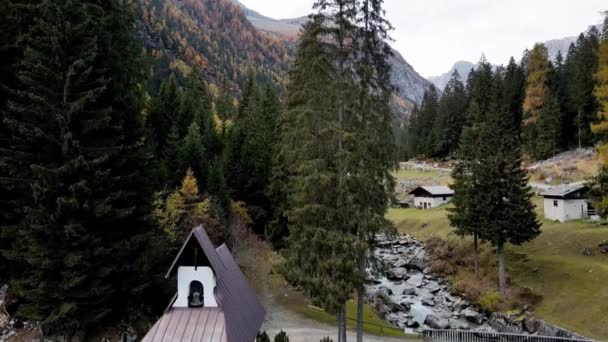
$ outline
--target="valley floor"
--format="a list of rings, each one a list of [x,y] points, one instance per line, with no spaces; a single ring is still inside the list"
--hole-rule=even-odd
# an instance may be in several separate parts
[[[599,252],[598,243],[608,239],[608,227],[584,221],[573,221],[565,223],[558,223],[542,219],[542,234],[534,240],[521,246],[507,245],[507,273],[513,283],[523,287],[528,287],[543,296],[543,301],[534,308],[537,315],[548,322],[599,340],[608,340],[608,312],[605,307],[608,302],[608,256]],[[452,233],[447,216],[447,207],[443,206],[429,210],[407,209],[391,209],[388,215],[401,233],[408,233],[423,241],[433,237],[444,239],[459,239]],[[537,212],[542,216],[542,198],[536,198]],[[587,256],[582,253],[585,248],[591,248],[592,254]],[[491,246],[484,246],[490,251]]]

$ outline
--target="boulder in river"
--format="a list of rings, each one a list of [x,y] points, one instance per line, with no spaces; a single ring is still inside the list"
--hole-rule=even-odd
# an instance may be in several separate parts
[[[446,319],[440,318],[434,315],[430,314],[426,316],[424,323],[427,325],[431,328],[436,329],[448,329],[450,328],[450,324],[448,320]]]
[[[405,324],[407,328],[415,328],[419,327],[419,323],[416,321],[412,319],[408,319]]]
[[[406,312],[410,310],[410,303],[406,302],[401,302],[403,303],[397,303],[393,305],[392,310],[394,312]]]
[[[465,321],[458,319],[449,319],[450,329],[459,330],[468,330],[471,328],[470,327]]]
[[[388,299],[388,296],[393,295],[393,293],[392,289],[385,286],[381,286],[379,289],[379,298],[382,295],[386,296]]]
[[[412,269],[417,270],[422,272],[425,268],[425,261],[419,258],[415,258],[410,261],[409,266]]]
[[[392,280],[402,280],[407,277],[407,269],[402,267],[398,267],[390,270],[387,275],[387,279]]]
[[[467,303],[463,301],[459,301],[459,302],[454,303],[453,308],[454,311],[460,311],[465,310],[468,306],[468,304]]]
[[[434,294],[440,291],[441,288],[440,287],[437,282],[433,281],[430,281],[426,286],[426,287],[429,291],[430,292]]]
[[[534,334],[535,333],[539,330],[540,326],[540,321],[539,321],[533,317],[527,317],[522,320],[522,329],[526,332],[530,334]]]
[[[421,273],[417,274],[415,274],[411,275],[407,281],[407,283],[416,287],[418,287],[422,286],[423,280],[423,274]]]
[[[405,287],[403,290],[402,294],[405,295],[416,295],[416,289],[413,287]]]
[[[400,311],[409,311],[411,308],[411,303],[409,302],[404,301],[399,304],[400,306],[403,310]]]
[[[467,320],[480,326],[483,322],[483,316],[477,312],[470,309],[466,309],[461,312],[461,316],[462,316]]]
[[[421,302],[423,305],[432,307],[435,306],[435,302],[431,299],[426,298],[421,301]]]

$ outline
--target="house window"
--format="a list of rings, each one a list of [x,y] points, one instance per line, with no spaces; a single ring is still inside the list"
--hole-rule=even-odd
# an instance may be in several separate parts
[[[556,207],[558,207],[558,201],[556,200],[553,201],[553,206]]]
[[[448,196],[443,196],[443,201],[446,201],[447,197]]]

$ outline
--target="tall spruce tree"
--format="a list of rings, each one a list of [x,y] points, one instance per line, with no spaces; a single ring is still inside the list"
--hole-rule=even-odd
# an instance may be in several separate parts
[[[420,155],[420,145],[422,140],[422,136],[421,117],[421,112],[417,104],[414,104],[409,120],[408,126],[407,137],[407,142],[408,154],[413,157]]]
[[[394,182],[389,172],[393,165],[394,148],[391,127],[392,118],[389,103],[393,90],[390,81],[390,68],[387,61],[391,51],[385,41],[390,26],[384,17],[381,1],[337,1],[318,1],[314,7],[317,12],[303,33],[295,65],[291,72],[287,95],[286,108],[282,115],[281,149],[280,154],[285,167],[289,225],[290,234],[287,243],[287,277],[307,290],[314,300],[327,309],[338,314],[339,341],[346,341],[345,303],[355,289],[361,309],[367,269],[376,265],[371,252],[374,236],[380,232],[390,232],[391,226],[384,217]]]
[[[466,120],[466,113],[467,99],[464,86],[457,71],[455,70],[442,95],[438,105],[438,113],[433,128],[434,131],[433,152],[435,156],[452,156],[455,152],[457,148],[462,129]]]
[[[304,26],[295,62],[289,73],[285,109],[282,114],[281,153],[287,174],[285,189],[288,204],[289,234],[285,256],[284,272],[287,280],[305,290],[315,303],[329,311],[337,313],[339,323],[339,337],[342,331],[343,305],[355,289],[351,279],[355,265],[351,247],[355,241],[351,234],[345,234],[342,227],[340,208],[336,207],[339,196],[338,164],[335,156],[338,144],[331,126],[336,124],[335,82],[332,78],[336,72],[334,61],[330,59],[324,44],[320,21],[318,18]]]
[[[17,268],[14,263],[10,265],[3,256],[1,251],[9,249],[15,233],[16,225],[22,218],[24,213],[23,209],[26,198],[24,196],[28,191],[27,176],[23,172],[27,167],[27,156],[15,158],[7,147],[11,145],[11,133],[8,124],[5,120],[8,100],[11,94],[10,89],[15,89],[16,79],[16,65],[22,57],[23,51],[22,47],[18,45],[18,41],[25,32],[32,17],[20,15],[22,1],[4,1],[0,4],[0,278],[7,279]],[[16,178],[21,178],[25,181],[18,183],[11,181]],[[15,163],[23,163],[17,167]]]
[[[479,150],[480,132],[485,128],[485,122],[481,120],[481,116],[479,113],[479,107],[474,100],[469,107],[469,114],[467,122],[462,131],[457,157],[457,161],[452,172],[454,196],[452,202],[454,207],[448,209],[449,213],[448,216],[451,226],[455,228],[457,234],[462,236],[469,235],[473,236],[473,250],[474,272],[476,279],[478,278],[478,252],[479,236],[485,225],[484,221],[485,217],[481,215],[481,205],[483,193],[479,180],[480,174],[478,170],[481,165]]]
[[[176,128],[178,137],[180,137],[180,127],[178,123],[182,99],[182,89],[178,84],[175,75],[171,74],[169,78],[162,82],[159,94],[153,98],[147,111],[147,117],[146,121],[149,132],[149,138],[154,147],[154,152],[157,157],[161,156],[167,145],[171,129]],[[191,122],[191,118],[183,128],[185,132],[188,126]]]
[[[562,144],[564,148],[568,149],[578,145],[577,120],[577,110],[574,79],[576,74],[575,62],[577,51],[576,45],[573,42],[569,47],[560,77],[560,82],[563,89],[563,95],[561,98],[562,113],[561,117],[562,137]]]
[[[467,82],[467,90],[469,98],[469,103],[476,102],[478,111],[479,119],[481,121],[485,120],[485,116],[490,110],[492,103],[494,91],[494,77],[492,65],[488,61],[483,54],[474,72],[470,73]]]
[[[526,78],[524,69],[516,63],[514,58],[511,57],[507,66],[504,71],[501,94],[504,111],[510,114],[511,124],[515,133],[518,137],[521,135],[523,115],[523,105],[525,93],[525,86]]]
[[[394,167],[395,146],[391,128],[393,117],[391,109],[391,99],[394,92],[390,77],[390,66],[388,60],[393,53],[387,42],[392,27],[385,16],[382,0],[361,0],[357,9],[357,38],[360,43],[359,51],[354,54],[360,57],[354,59],[356,87],[359,93],[358,100],[354,105],[354,112],[350,119],[352,138],[348,136],[345,143],[354,145],[347,163],[346,186],[347,190],[346,205],[350,204],[349,212],[344,211],[345,219],[349,219],[355,233],[357,244],[355,252],[356,264],[354,280],[357,296],[357,342],[363,341],[363,303],[365,295],[365,285],[368,270],[377,270],[378,261],[374,259],[374,242],[378,233],[391,233],[393,228],[385,216],[394,187],[394,180],[390,172]]]
[[[597,82],[594,93],[598,104],[597,122],[592,127],[593,133],[600,137],[602,142],[599,147],[600,158],[602,162],[602,166],[593,183],[592,192],[595,196],[594,200],[594,204],[600,214],[604,217],[608,211],[608,146],[607,142],[608,134],[608,10],[605,14],[602,39],[600,46],[598,68],[596,75]]]
[[[596,140],[592,135],[590,126],[596,116],[597,106],[596,99],[593,93],[595,85],[595,75],[597,71],[598,65],[599,33],[594,27],[585,35],[581,34],[578,39],[576,45],[576,53],[574,57],[574,78],[572,79],[573,87],[573,100],[576,112],[576,121],[577,143],[578,147],[591,145]]]
[[[140,50],[134,42],[133,21],[130,8],[119,1],[42,1],[35,9],[37,19],[24,40],[25,52],[22,60],[18,65],[18,79],[2,121],[10,128],[9,144],[5,152],[16,160],[26,157],[28,165],[9,163],[10,172],[9,183],[16,184],[26,181],[30,184],[28,192],[19,195],[26,201],[24,218],[18,223],[14,245],[5,253],[10,262],[21,264],[28,271],[13,277],[11,287],[20,300],[19,313],[23,317],[41,322],[45,332],[59,332],[68,335],[107,321],[121,319],[133,295],[141,294],[149,274],[142,258],[148,239],[149,226],[144,219],[149,210],[146,200],[150,195],[141,171],[147,165],[142,152],[139,114],[142,95],[139,90],[141,72],[137,60]]]
[[[489,114],[484,128],[480,135],[479,146],[480,161],[477,167],[473,168],[473,178],[478,180],[478,191],[481,191],[478,203],[479,217],[483,225],[479,232],[481,238],[488,241],[497,247],[499,271],[499,286],[502,296],[506,296],[507,291],[506,284],[504,249],[505,244],[509,243],[519,245],[534,238],[540,234],[540,224],[537,218],[532,201],[532,193],[525,170],[521,166],[521,152],[519,142],[508,120],[503,120],[507,115],[497,105],[494,111]]]
[[[538,132],[536,146],[536,157],[540,159],[545,159],[555,155],[558,148],[560,133],[560,106],[556,97],[550,89],[545,93],[545,97],[538,121]]]
[[[426,156],[431,156],[433,153],[434,142],[436,138],[436,131],[433,130],[437,115],[439,98],[438,92],[435,86],[431,85],[424,95],[419,111],[419,121],[417,125],[418,129],[417,136],[418,141],[416,150],[418,154],[422,154]]]

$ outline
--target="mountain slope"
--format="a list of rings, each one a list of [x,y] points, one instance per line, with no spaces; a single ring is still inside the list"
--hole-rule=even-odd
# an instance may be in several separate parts
[[[262,33],[255,29],[238,6],[230,0],[136,0],[135,4],[138,17],[139,30],[146,49],[157,65],[159,77],[164,77],[173,71],[179,78],[187,75],[194,66],[200,68],[211,83],[217,84],[226,79],[229,86],[236,94],[243,84],[250,69],[255,71],[259,80],[283,84],[290,59],[288,50],[283,42]]]
[[[234,95],[238,95],[250,69],[255,72],[259,81],[283,85],[286,79],[287,70],[295,55],[297,34],[308,17],[279,20],[270,18],[247,8],[235,0],[135,0],[140,34],[150,57],[155,60],[155,73],[160,80],[173,72],[180,78],[184,77],[195,67],[200,68],[209,82],[218,86],[226,80],[227,86],[232,90]],[[420,103],[425,91],[431,84],[416,72],[403,58],[398,52],[394,51],[394,55],[390,61],[393,68],[392,80],[399,91],[395,103],[402,117],[407,116],[414,103]]]
[[[391,77],[394,86],[398,88],[397,106],[407,114],[414,103],[420,104],[425,91],[429,87],[431,83],[417,73],[414,69],[402,56],[399,52],[393,49],[393,56],[389,61],[392,67],[392,73]],[[301,27],[308,19],[307,17],[302,17],[290,19],[281,19],[281,20],[270,18],[248,8],[242,4],[238,3],[243,10],[247,18],[257,29],[266,33],[272,36],[278,37],[284,40],[288,47],[294,48],[293,43]]]

